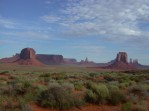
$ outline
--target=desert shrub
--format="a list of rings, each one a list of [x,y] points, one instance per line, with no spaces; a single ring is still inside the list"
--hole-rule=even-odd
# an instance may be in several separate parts
[[[104,78],[105,80],[110,81],[115,81],[115,78],[109,75],[105,75]]]
[[[95,77],[99,75],[98,73],[89,73],[90,78],[91,77]]]
[[[119,88],[124,89],[128,87],[130,85],[129,82],[123,82],[119,84]]]
[[[88,82],[90,83],[87,83],[87,88],[88,90],[86,94],[86,98],[85,96],[87,102],[91,102],[92,104],[92,102],[98,104],[98,103],[102,103],[106,101],[108,99],[109,95],[109,91],[106,85],[102,84],[96,84],[92,82]]]
[[[149,91],[148,93],[149,89],[149,85],[145,84],[137,84],[139,85],[134,85],[130,87],[129,88],[128,90],[129,94],[132,94],[137,96],[141,98],[144,98],[149,96]]]
[[[30,105],[26,104],[21,106],[21,111],[33,111],[33,110]]]
[[[42,74],[38,77],[51,77],[51,74],[49,73],[44,73],[46,74]]]
[[[51,82],[48,84],[48,88],[54,87],[58,87],[60,84],[54,81],[55,82]]]
[[[13,81],[9,82],[7,86],[3,89],[3,94],[12,95],[23,95],[28,92],[30,92],[34,89],[32,85],[29,81]]]
[[[0,74],[8,74],[10,72],[6,70],[7,71],[4,71],[0,72]]]
[[[32,84],[28,81],[24,81],[23,80],[22,85],[24,88],[28,88],[32,86]]]
[[[63,83],[62,86],[65,90],[72,91],[74,90],[74,85],[71,83]]]
[[[135,104],[131,109],[131,111],[148,111],[148,105],[144,103],[142,104]]]
[[[95,93],[91,90],[87,90],[85,99],[86,99],[87,102],[92,103],[97,103],[97,97],[96,93]]]
[[[136,82],[134,81],[130,81],[129,85],[132,86],[132,85],[136,85]]]
[[[109,103],[113,105],[116,105],[120,103],[125,101],[125,99],[126,99],[124,95],[118,88],[119,87],[113,86],[115,87],[111,86],[113,87],[109,87],[109,91],[110,95],[109,99]]]
[[[122,106],[122,111],[131,111],[132,105],[130,102],[126,102],[128,103],[124,103]]]
[[[83,83],[79,82],[78,82],[74,84],[75,90],[82,90],[84,86],[83,87]]]
[[[23,81],[21,82],[20,82],[14,85],[14,89],[16,93],[16,94],[20,94],[20,95],[24,94],[28,92],[32,92],[34,88],[33,88],[32,84],[28,81]]]
[[[131,111],[148,111],[146,108],[140,105],[137,105],[133,106],[133,107]]]
[[[64,88],[63,86],[59,85],[54,85],[50,87],[49,86],[48,90],[43,91],[37,95],[37,99],[36,99],[38,104],[43,107],[48,107],[61,109],[65,109],[76,106],[79,106],[81,102],[80,101],[79,99],[75,99],[77,98],[73,96],[72,92],[69,91]]]
[[[37,93],[40,92],[41,92],[47,89],[48,88],[44,85],[39,85],[35,87],[35,89]]]
[[[45,77],[44,76],[43,81],[46,83],[51,81],[51,78]]]

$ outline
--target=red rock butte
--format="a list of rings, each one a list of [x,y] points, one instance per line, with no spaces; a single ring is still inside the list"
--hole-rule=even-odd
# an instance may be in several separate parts
[[[121,62],[128,63],[128,57],[126,52],[120,52],[117,54],[116,61],[117,62]]]
[[[34,49],[32,48],[25,48],[21,51],[20,55],[20,59],[25,59],[23,60],[30,59],[36,59],[36,53]]]
[[[19,60],[18,60],[15,62],[21,65],[36,65],[34,66],[44,65],[36,59],[36,53],[34,49],[30,48],[23,48],[25,49],[21,49],[23,50],[21,51]]]
[[[128,63],[128,57],[126,52],[119,52],[116,57],[115,61],[113,63],[106,67],[107,68],[112,69],[125,70],[132,70],[136,69],[135,66],[132,65]]]

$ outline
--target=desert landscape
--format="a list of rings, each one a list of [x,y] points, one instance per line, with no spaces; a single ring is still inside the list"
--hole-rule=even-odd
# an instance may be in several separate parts
[[[18,111],[57,111],[61,110],[66,111],[149,111],[149,66],[139,64],[137,60],[132,60],[128,61],[128,56],[126,52],[120,52],[115,56],[117,57],[111,61],[113,62],[103,63],[96,63],[87,59],[77,62],[74,57],[73,59],[65,58],[61,55],[45,54],[36,54],[36,51],[32,48],[25,48],[15,55],[11,57],[5,58],[0,59],[0,110],[5,111],[11,111],[9,110]]]
[[[0,111],[149,111],[149,0],[0,0]]]

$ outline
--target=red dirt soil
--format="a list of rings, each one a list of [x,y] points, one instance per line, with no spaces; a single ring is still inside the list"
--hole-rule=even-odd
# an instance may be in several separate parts
[[[0,74],[1,79],[2,78],[9,79],[10,75],[11,74]]]
[[[20,65],[27,65],[40,66],[44,66],[42,63],[35,59],[28,59],[26,60],[20,59],[17,61],[15,62],[18,63]]]
[[[90,104],[83,106],[79,108],[74,108],[67,110],[58,110],[54,109],[42,108],[34,104],[32,104],[31,107],[32,107],[34,111],[121,111],[121,109],[120,105],[118,106],[103,105],[94,105]]]

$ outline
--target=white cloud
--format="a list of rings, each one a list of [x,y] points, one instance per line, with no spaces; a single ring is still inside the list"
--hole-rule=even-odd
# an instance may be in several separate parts
[[[2,27],[10,29],[14,29],[16,25],[16,23],[11,20],[0,17],[0,27]]]
[[[60,11],[61,14],[57,15],[46,15],[41,18],[44,20],[50,23],[55,23],[62,26],[66,29],[63,33],[64,33],[68,36],[95,36],[93,35],[99,36],[103,36],[118,41],[118,40],[125,41],[136,39],[142,37],[142,39],[146,39],[145,33],[139,26],[140,23],[148,18],[149,18],[149,0],[77,0],[79,1],[73,0],[67,0],[69,1],[65,8]]]
[[[15,41],[10,40],[6,39],[4,40],[0,40],[0,45],[11,44],[15,44],[17,42]]]
[[[45,4],[51,4],[51,1],[45,1]]]
[[[41,18],[45,21],[49,23],[57,22],[61,19],[59,17],[55,16],[46,15],[41,17]]]
[[[78,45],[74,46],[71,46],[68,48],[77,49],[84,53],[94,54],[97,53],[95,54],[99,53],[98,54],[102,52],[104,48],[103,46],[99,46],[87,45]]]
[[[8,36],[12,38],[18,39],[22,39],[26,38],[24,39],[35,40],[40,40],[45,41],[49,40],[60,41],[66,41],[66,40],[62,38],[58,38],[53,35],[46,32],[40,31],[35,32],[37,31],[24,31],[20,32],[12,31],[8,31],[6,32],[0,32],[1,35],[4,36]]]
[[[5,35],[7,35],[13,37],[18,37],[23,38],[26,37],[24,38],[37,39],[47,39],[50,37],[47,35],[42,33],[30,31],[26,31],[22,32],[0,32],[0,34]]]

